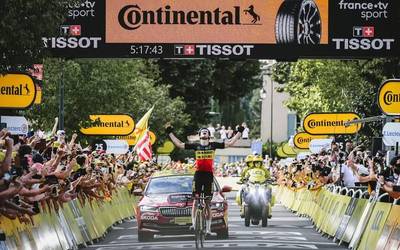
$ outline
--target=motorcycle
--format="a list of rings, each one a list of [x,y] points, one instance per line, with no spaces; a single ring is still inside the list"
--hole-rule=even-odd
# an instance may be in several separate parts
[[[261,220],[261,227],[266,227],[268,223],[268,218],[271,218],[271,200],[272,196],[270,183],[266,181],[264,177],[256,173],[252,173],[247,181],[238,192],[237,197],[237,201],[241,208],[241,217],[244,218],[245,225],[246,227],[250,226],[250,222],[254,225],[259,225]],[[240,184],[244,183],[238,182]]]

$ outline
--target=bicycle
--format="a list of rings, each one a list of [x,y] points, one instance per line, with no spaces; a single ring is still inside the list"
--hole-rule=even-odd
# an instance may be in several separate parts
[[[204,243],[206,232],[205,233],[206,228],[205,207],[205,200],[211,198],[209,197],[204,195],[203,191],[200,195],[195,195],[194,200],[198,201],[197,202],[197,206],[195,212],[195,226],[194,224],[195,241],[196,249],[202,248],[204,247]]]

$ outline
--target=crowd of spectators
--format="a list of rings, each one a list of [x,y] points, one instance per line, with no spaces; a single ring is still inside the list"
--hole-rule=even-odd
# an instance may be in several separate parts
[[[347,141],[344,148],[340,149],[339,144],[333,142],[329,150],[323,150],[318,154],[311,154],[306,156],[300,160],[295,160],[290,163],[285,163],[274,161],[272,164],[272,170],[277,179],[279,184],[295,188],[307,187],[308,188],[318,188],[327,184],[332,184],[344,187],[366,189],[370,195],[381,194],[387,192],[392,199],[400,198],[400,177],[400,156],[395,156],[389,160],[385,158],[388,155],[381,151],[379,151],[374,155],[363,145],[354,146],[353,142]]]
[[[211,136],[211,138],[215,139],[219,139],[223,140],[230,139],[235,135],[235,131],[237,131],[239,126],[240,125],[236,125],[233,130],[233,126],[226,126],[218,124],[217,124],[215,128],[212,124],[209,124],[207,128],[210,132]],[[249,139],[249,133],[250,131],[245,122],[243,122],[241,126],[243,126],[244,130],[242,134],[242,139]]]

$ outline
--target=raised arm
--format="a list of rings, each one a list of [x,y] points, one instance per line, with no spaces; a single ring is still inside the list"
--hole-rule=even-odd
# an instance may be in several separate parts
[[[244,127],[240,126],[238,129],[238,130],[234,137],[227,141],[225,141],[225,148],[233,146],[236,142],[238,140],[241,138],[243,130],[244,130]]]
[[[173,128],[170,126],[169,125],[166,129],[166,131],[168,135],[176,147],[181,148],[179,149],[183,149],[185,148],[185,144],[180,140],[173,134]]]

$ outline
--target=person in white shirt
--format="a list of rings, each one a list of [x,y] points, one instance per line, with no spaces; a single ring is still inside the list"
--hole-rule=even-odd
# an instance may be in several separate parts
[[[356,182],[359,182],[358,175],[358,171],[357,167],[352,160],[348,160],[347,163],[348,164],[343,164],[341,168],[341,174],[344,186],[347,187],[354,187]]]
[[[223,140],[227,139],[227,134],[225,128],[225,126],[222,126],[219,132],[220,134],[220,138]]]
[[[208,128],[207,128],[210,132],[210,137],[213,138],[214,138],[215,129],[212,124],[209,124]]]
[[[249,137],[249,129],[246,124],[246,123],[243,122],[242,125],[244,128],[244,130],[242,134],[242,139],[248,139]]]

